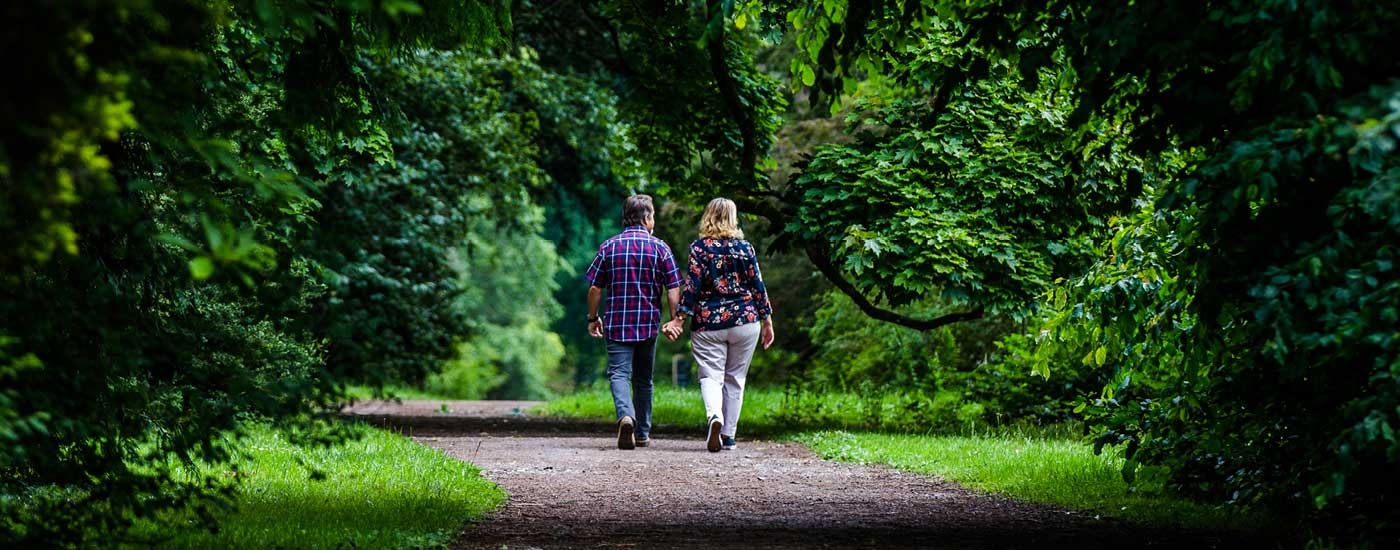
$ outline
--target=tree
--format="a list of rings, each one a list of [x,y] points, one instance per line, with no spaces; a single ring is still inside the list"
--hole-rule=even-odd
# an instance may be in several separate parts
[[[1068,288],[1050,293],[1047,354],[1076,348],[1090,367],[1113,369],[1116,380],[1087,409],[1099,444],[1124,444],[1130,476],[1139,461],[1167,466],[1178,490],[1237,504],[1263,506],[1356,541],[1381,540],[1400,523],[1383,487],[1392,487],[1400,448],[1391,435],[1396,425],[1392,338],[1395,292],[1390,273],[1399,219],[1394,216],[1397,38],[1392,31],[1400,14],[1391,6],[1368,2],[1098,3],[1058,1],[1010,6],[998,2],[942,3],[879,3],[855,22],[830,20],[841,32],[815,33],[838,54],[810,61],[838,80],[907,52],[903,39],[922,30],[930,12],[968,47],[945,61],[929,80],[953,96],[975,88],[998,66],[1017,67],[1029,91],[1045,86],[1044,69],[1068,70],[1077,107],[1067,122],[1064,146],[1090,154],[1105,122],[1123,133],[1114,139],[1158,169],[1148,181],[1153,203],[1139,214],[1118,220],[1098,266]]]
[[[462,44],[462,31],[499,25],[490,5],[442,2],[445,12],[476,16],[412,25],[407,12],[434,9],[434,3],[232,3],[145,2],[55,6],[21,1],[7,6],[3,58],[28,84],[0,91],[0,120],[7,130],[0,145],[0,217],[0,379],[0,542],[12,545],[98,545],[119,542],[133,520],[171,517],[166,512],[189,509],[209,527],[229,501],[234,477],[175,475],[178,461],[225,461],[231,450],[225,437],[250,418],[270,419],[301,427],[335,409],[344,383],[374,363],[326,370],[312,305],[326,296],[314,262],[300,251],[317,207],[316,186],[337,168],[387,151],[373,92],[357,75],[353,59],[366,51],[429,40]]]

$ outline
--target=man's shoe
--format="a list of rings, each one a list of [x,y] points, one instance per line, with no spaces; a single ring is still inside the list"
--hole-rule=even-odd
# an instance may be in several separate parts
[[[721,450],[721,438],[720,431],[723,425],[717,416],[713,416],[709,418],[708,429],[706,438],[707,442],[707,450],[710,452],[717,452]]]
[[[639,438],[635,440],[635,446],[639,448],[644,447],[648,447],[650,442],[649,438]]]
[[[721,436],[721,448],[724,450],[734,450],[736,446],[735,438],[727,436]]]
[[[635,427],[634,423],[631,417],[624,416],[618,423],[618,448],[624,450],[630,450],[635,448],[636,444],[634,431]]]

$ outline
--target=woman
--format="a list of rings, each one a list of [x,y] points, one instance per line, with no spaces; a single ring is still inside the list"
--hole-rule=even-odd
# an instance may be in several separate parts
[[[735,203],[725,198],[716,198],[708,204],[700,224],[700,238],[691,244],[679,312],[662,330],[673,341],[680,335],[687,320],[691,321],[693,355],[698,367],[701,391],[706,411],[708,429],[706,439],[708,451],[733,450],[747,373],[756,345],[761,343],[766,350],[773,343],[772,309],[762,280],[756,253],[739,228]]]

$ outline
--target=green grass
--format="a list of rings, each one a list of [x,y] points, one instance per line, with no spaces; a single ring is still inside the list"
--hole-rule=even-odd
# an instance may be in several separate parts
[[[479,469],[393,433],[362,426],[363,438],[335,447],[302,448],[289,443],[283,435],[270,429],[259,429],[243,444],[248,456],[238,463],[238,473],[244,477],[235,513],[223,519],[218,535],[192,529],[181,533],[158,548],[409,548],[444,547],[465,524],[502,504],[506,495],[490,482],[479,477]],[[148,528],[143,537],[159,536]]]
[[[910,396],[893,394],[870,398],[848,393],[792,393],[781,390],[749,387],[745,392],[739,431],[748,436],[774,436],[788,433],[825,429],[864,430],[899,430],[916,426],[909,415],[900,413],[915,399]],[[657,384],[653,400],[653,425],[702,426],[705,420],[703,402],[696,387],[677,388],[668,384]],[[615,415],[610,393],[606,386],[600,384],[552,401],[534,409],[538,414],[611,420]]]
[[[678,389],[671,385],[658,385],[654,388],[652,421],[654,425],[666,424],[677,425],[694,424],[698,426],[704,423],[703,403],[696,388]],[[615,416],[612,398],[608,388],[600,385],[550,401],[531,411],[547,416],[593,418],[611,421]],[[763,403],[770,398],[760,393],[747,393],[743,421],[746,430],[751,421],[757,424],[763,424],[762,412],[765,408]],[[749,416],[752,407],[754,415]]]
[[[852,394],[785,394],[782,390],[746,389],[739,437],[773,437],[805,443],[827,459],[887,465],[901,470],[937,476],[983,492],[997,493],[1028,501],[1052,504],[1152,525],[1216,529],[1257,527],[1262,519],[1194,503],[1163,493],[1161,480],[1144,471],[1132,489],[1121,477],[1122,460],[1108,451],[1096,456],[1089,445],[1079,440],[1068,426],[1023,429],[1014,427],[990,428],[954,421],[943,429],[958,435],[928,434],[929,426],[913,429],[907,424],[909,396],[886,395],[869,398]],[[697,389],[658,385],[654,400],[653,424],[703,425],[703,405]],[[537,412],[545,415],[611,419],[614,414],[610,393],[601,385],[539,406]]]
[[[1005,434],[978,436],[905,435],[825,431],[793,435],[792,439],[804,443],[825,458],[848,462],[884,464],[905,471],[940,477],[983,492],[1002,494],[1033,502],[1047,503],[1157,526],[1216,529],[1261,527],[1262,519],[1198,504],[1162,493],[1162,479],[1155,479],[1151,472],[1143,472],[1132,490],[1120,475],[1122,460],[1108,452],[1096,456],[1089,445],[1073,440],[1018,437]]]

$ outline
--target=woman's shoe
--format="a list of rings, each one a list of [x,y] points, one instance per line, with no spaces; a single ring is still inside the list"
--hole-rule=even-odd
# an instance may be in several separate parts
[[[716,416],[711,416],[708,422],[708,429],[706,438],[707,442],[707,450],[710,452],[720,452],[722,443],[720,431],[722,427],[720,419]]]
[[[736,447],[736,442],[733,437],[725,436],[721,436],[721,448],[724,450],[734,450]]]

